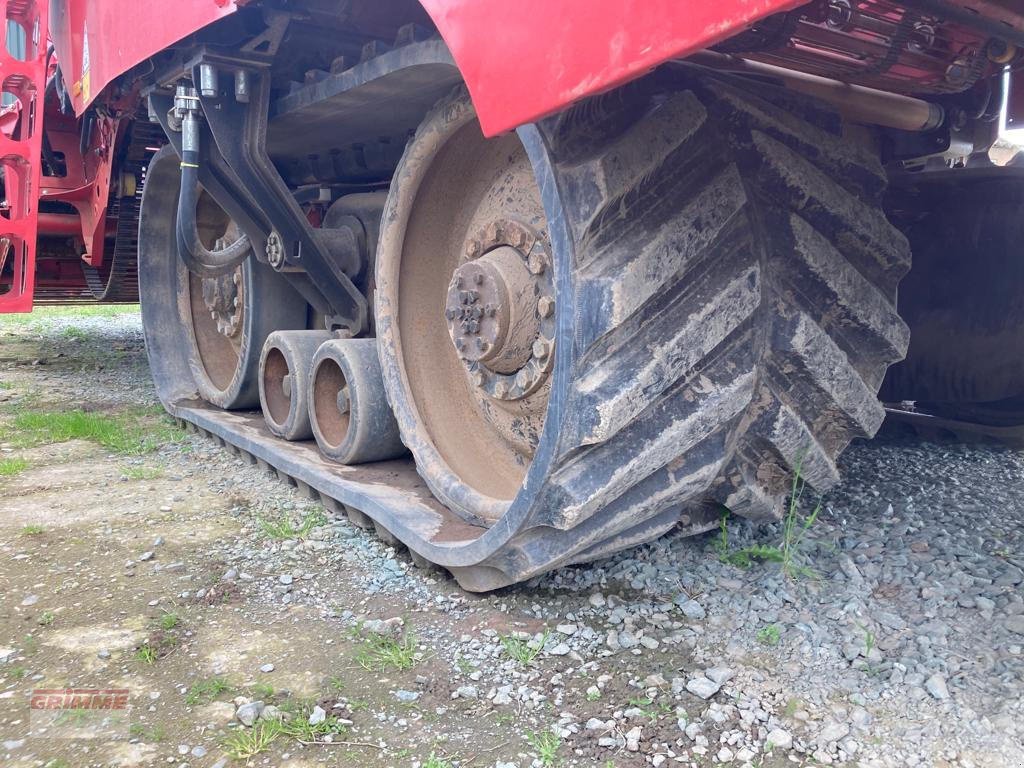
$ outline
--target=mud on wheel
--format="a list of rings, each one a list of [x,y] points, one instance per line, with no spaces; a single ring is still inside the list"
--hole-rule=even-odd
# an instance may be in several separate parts
[[[169,144],[156,153],[149,166],[141,206],[139,234],[140,292],[148,356],[159,396],[164,403],[196,396],[221,408],[250,408],[259,405],[258,377],[260,354],[266,337],[275,330],[306,327],[306,305],[280,276],[251,256],[230,273],[214,278],[203,278],[188,271],[178,257],[174,231],[180,182],[179,159]],[[197,210],[198,229],[208,248],[238,237],[238,228],[205,191],[200,195]],[[181,391],[184,382],[189,382],[193,392]]]
[[[820,491],[839,479],[834,460],[853,437],[872,435],[884,416],[875,394],[888,365],[905,355],[908,333],[894,309],[896,285],[909,266],[909,248],[880,210],[886,176],[874,155],[841,136],[844,126],[832,113],[778,92],[678,68],[665,70],[500,139],[483,140],[467,95],[459,90],[436,106],[405,150],[385,211],[377,260],[376,316],[385,383],[405,441],[431,491],[470,521],[490,524],[488,557],[456,575],[469,588],[492,588],[568,562],[583,561],[654,538],[679,523],[696,532],[715,523],[706,501],[713,500],[749,517],[776,515],[795,467]]]

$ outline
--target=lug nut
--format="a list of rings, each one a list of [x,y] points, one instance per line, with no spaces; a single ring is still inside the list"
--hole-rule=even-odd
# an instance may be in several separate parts
[[[471,378],[474,385],[478,387],[482,387],[485,381],[485,376],[481,371],[477,370],[472,373]]]
[[[292,388],[292,378],[291,374],[285,374],[282,380],[282,391],[285,397],[289,399],[291,398]]]
[[[494,389],[495,395],[500,398],[504,397],[508,394],[509,388],[507,382],[503,380],[500,380],[495,384]]]
[[[531,377],[529,373],[526,369],[521,369],[516,376],[516,384],[525,390],[531,382]]]
[[[549,296],[541,296],[538,300],[537,309],[541,318],[548,318],[554,313],[555,303],[553,298]]]
[[[549,345],[547,341],[543,339],[538,339],[533,343],[532,350],[534,357],[542,359],[548,356],[549,350]]]
[[[541,254],[531,254],[527,260],[527,267],[531,274],[536,275],[542,274],[545,270],[547,265],[545,257]]]
[[[339,413],[344,414],[349,413],[351,405],[347,389],[344,388],[339,391],[337,397],[337,406]]]

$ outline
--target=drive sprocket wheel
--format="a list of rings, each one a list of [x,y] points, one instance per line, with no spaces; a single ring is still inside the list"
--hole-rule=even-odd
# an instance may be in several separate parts
[[[149,166],[140,215],[139,242],[140,292],[148,352],[159,392],[161,375],[168,367],[187,366],[197,393],[201,398],[223,409],[250,408],[259,405],[258,374],[260,353],[267,336],[273,331],[305,328],[307,306],[280,275],[250,256],[231,273],[215,278],[202,278],[188,271],[177,256],[175,228],[180,173],[178,157],[170,145],[156,152]],[[233,242],[238,236],[238,228],[209,195],[201,191],[197,208],[197,228],[207,247],[214,247],[221,241]],[[167,374],[167,380],[180,380],[177,372]]]
[[[429,487],[441,501],[470,520],[493,525],[484,540],[510,537],[485,563],[455,574],[471,589],[495,587],[512,571],[518,580],[561,563],[589,560],[657,536],[679,523],[696,532],[718,519],[703,502],[714,500],[750,517],[777,515],[794,469],[821,491],[838,480],[835,458],[853,437],[874,434],[885,414],[875,395],[888,364],[905,355],[908,331],[894,310],[896,285],[910,265],[907,242],[880,211],[885,175],[873,154],[845,138],[836,115],[784,92],[675,66],[498,139],[483,139],[468,97],[460,90],[435,106],[405,150],[385,210],[377,261],[376,315],[384,381],[404,439]],[[526,339],[542,339],[548,356],[527,361]],[[546,260],[543,285],[528,266],[535,249]],[[520,390],[487,389],[513,369]],[[528,229],[527,241],[506,236],[506,221]],[[517,302],[524,295],[536,301],[532,317]],[[538,190],[545,217],[535,213]],[[545,377],[534,391],[535,370]]]

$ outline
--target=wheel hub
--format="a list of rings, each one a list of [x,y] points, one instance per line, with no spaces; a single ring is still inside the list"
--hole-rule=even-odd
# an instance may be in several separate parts
[[[555,306],[549,255],[543,240],[525,225],[512,221],[499,221],[491,224],[466,244],[465,258],[454,271],[448,287],[445,311],[449,335],[474,384],[491,397],[502,400],[517,400],[535,392],[547,379],[553,358],[554,318]]]
[[[232,273],[213,278],[202,278],[202,290],[203,302],[211,317],[215,322],[219,333],[226,337],[231,338],[237,336],[240,330],[242,314],[241,287],[241,270],[236,268]]]

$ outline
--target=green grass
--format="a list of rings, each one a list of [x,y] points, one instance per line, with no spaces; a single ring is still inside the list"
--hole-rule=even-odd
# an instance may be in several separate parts
[[[55,619],[55,614],[51,611],[45,611],[37,618],[37,624],[41,626],[48,626],[52,625]]]
[[[163,741],[167,738],[166,730],[162,725],[155,725],[149,728],[139,723],[132,723],[129,727],[129,735],[144,742],[151,742],[158,743]]]
[[[161,478],[164,474],[164,469],[157,467],[135,466],[123,468],[123,475],[129,480],[153,480]]]
[[[646,697],[636,697],[628,700],[629,706],[641,710],[642,716],[646,718],[653,723],[659,719],[662,715],[666,715],[674,711],[674,706],[667,704],[655,704],[653,699]]]
[[[15,666],[7,668],[6,675],[14,680],[20,680],[27,676],[27,669],[22,666]]]
[[[590,702],[597,701],[601,699],[601,695],[600,691],[588,691],[586,694],[586,700]]]
[[[255,683],[249,687],[249,692],[257,699],[266,700],[273,696],[276,691],[272,685],[264,683]]]
[[[777,624],[771,624],[765,626],[758,630],[757,635],[757,640],[762,644],[771,647],[777,646],[781,638],[781,631]]]
[[[155,663],[158,657],[156,649],[147,642],[138,648],[134,656],[136,660],[146,664],[151,664]]]
[[[69,326],[64,329],[62,336],[66,338],[78,341],[86,341],[89,337],[89,332],[74,326]]]
[[[138,455],[151,452],[163,445],[174,442],[181,438],[181,430],[167,418],[154,418],[152,409],[137,409],[132,411],[116,413],[87,412],[79,410],[55,411],[25,411],[16,413],[10,422],[11,442],[22,447],[63,442],[75,439],[92,441],[116,453],[126,455]]]
[[[539,643],[536,647],[532,646],[529,641],[511,636],[502,636],[501,643],[507,656],[524,666],[531,664],[544,648],[550,633],[546,631],[543,635]]]
[[[0,328],[34,325],[51,318],[86,317],[113,317],[126,314],[137,314],[140,310],[138,303],[125,305],[85,305],[40,307],[27,314],[14,314],[0,315]]]
[[[30,524],[25,526],[21,530],[21,534],[28,536],[35,536],[43,534],[46,530],[45,527],[39,524]]]
[[[541,732],[528,734],[527,739],[536,754],[537,759],[544,768],[551,768],[559,764],[559,760],[557,753],[561,744],[560,738],[552,730],[546,730]]]
[[[227,680],[221,677],[214,677],[209,679],[199,681],[191,685],[186,695],[186,704],[190,706],[211,702],[220,695],[232,689],[231,686]]]
[[[259,720],[250,728],[238,729],[229,734],[222,742],[222,747],[228,756],[237,760],[247,760],[266,751],[269,747],[282,733],[282,723],[272,720]]]
[[[404,671],[412,668],[417,664],[416,653],[416,640],[413,635],[408,634],[398,639],[379,635],[374,635],[366,640],[356,656],[356,661],[360,666],[369,671],[385,672],[389,669]]]
[[[757,544],[737,550],[732,549],[729,542],[727,522],[728,512],[723,512],[720,522],[718,536],[715,542],[715,548],[720,561],[745,569],[757,562],[778,562],[785,576],[792,579],[804,576],[816,576],[815,571],[804,563],[802,549],[807,532],[815,524],[822,507],[820,499],[810,514],[804,515],[800,513],[800,500],[807,484],[802,476],[800,460],[794,471],[788,507],[784,517],[781,541],[776,545]]]
[[[12,477],[23,471],[29,466],[28,461],[22,458],[9,458],[0,460],[0,477]]]
[[[452,768],[452,763],[444,758],[439,757],[432,751],[430,755],[422,764],[422,768]]]
[[[259,523],[261,530],[266,537],[279,540],[303,538],[314,528],[324,525],[328,522],[328,518],[322,509],[317,508],[307,513],[296,526],[288,515],[283,515],[275,520],[259,519]]]
[[[170,612],[166,612],[161,615],[158,623],[161,629],[169,631],[173,629],[179,625],[181,619],[175,614]]]

